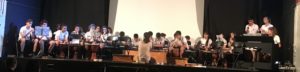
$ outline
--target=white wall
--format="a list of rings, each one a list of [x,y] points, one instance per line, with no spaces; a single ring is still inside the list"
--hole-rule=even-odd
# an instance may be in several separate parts
[[[173,37],[173,33],[177,30],[181,31],[183,36],[188,35],[189,35],[193,38],[195,38],[201,36],[200,33],[203,29],[204,7],[204,0],[151,0],[111,0],[110,6],[109,25],[109,26],[113,28],[114,32],[124,31],[126,34],[132,37],[134,33],[138,33],[141,37],[145,31],[151,31],[155,34],[157,32],[162,32],[166,33],[168,37]],[[198,5],[196,6],[196,1]]]
[[[299,1],[295,9],[295,17],[294,21],[295,19],[294,26],[294,51],[295,49],[294,54],[294,64],[296,65],[297,69],[298,72],[300,71],[300,61],[299,63],[300,59],[300,3]]]
[[[6,13],[6,2],[7,4],[6,0],[0,0],[0,58],[2,55],[3,41],[5,27],[5,23]]]

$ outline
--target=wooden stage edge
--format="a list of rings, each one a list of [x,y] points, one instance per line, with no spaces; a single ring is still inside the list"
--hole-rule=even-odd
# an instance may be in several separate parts
[[[258,72],[258,70],[245,69],[231,68],[214,67],[206,66],[196,66],[192,67],[182,66],[169,65],[153,64],[130,63],[126,62],[121,62],[109,61],[101,60],[95,61],[87,60],[63,59],[49,58],[45,59],[39,58],[24,58],[8,57],[11,58],[16,58],[18,67],[18,72],[61,72],[66,71],[71,72],[69,71],[84,72],[165,72],[214,72]]]

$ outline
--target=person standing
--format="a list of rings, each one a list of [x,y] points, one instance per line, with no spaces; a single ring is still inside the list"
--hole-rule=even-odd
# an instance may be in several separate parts
[[[255,25],[254,19],[248,19],[248,24],[246,25],[245,30],[246,34],[257,34],[259,31],[259,27],[256,23]]]
[[[269,29],[269,28],[274,27],[271,23],[271,19],[268,17],[263,17],[263,22],[265,23],[261,26],[260,30],[262,35],[263,34],[266,35],[268,33]]]
[[[140,42],[138,46],[138,57],[139,55],[138,59],[139,57],[139,62],[144,63],[149,63],[151,59],[150,50],[152,48],[151,35],[150,36],[148,32],[145,32],[144,35],[144,39],[141,41]]]

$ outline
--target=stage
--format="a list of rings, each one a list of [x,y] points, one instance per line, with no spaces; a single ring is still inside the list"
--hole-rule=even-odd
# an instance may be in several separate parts
[[[39,58],[16,58],[17,62],[17,67],[16,72],[257,72],[258,70],[243,69],[233,68],[212,67],[208,66],[195,66],[191,67],[183,66],[165,65],[147,64],[133,63],[117,62],[102,60],[104,61],[97,61],[68,59],[64,59],[44,58],[45,59]]]

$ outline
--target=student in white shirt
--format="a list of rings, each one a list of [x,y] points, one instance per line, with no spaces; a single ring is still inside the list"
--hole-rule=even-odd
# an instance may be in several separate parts
[[[268,36],[271,37],[273,37],[274,42],[274,46],[275,45],[273,49],[273,51],[272,55],[273,53],[272,57],[274,57],[274,61],[277,62],[282,62],[283,61],[282,57],[283,59],[283,55],[281,55],[282,53],[282,48],[281,41],[276,28],[274,27],[270,27],[272,28],[269,28]]]
[[[271,21],[268,17],[264,17],[263,19],[264,25],[262,25],[260,29],[262,35],[263,34],[267,34],[269,30],[269,28],[273,27],[273,24],[272,26]]]
[[[85,58],[86,58],[90,59],[91,57],[91,48],[94,47],[86,44],[96,44],[96,34],[95,36],[96,29],[96,25],[94,24],[90,24],[89,27],[89,31],[85,33],[84,38],[85,36],[86,41],[85,39],[85,52],[83,56]]]
[[[281,48],[281,41],[276,28],[274,27],[270,27],[269,30],[268,35],[269,37],[273,37],[274,43],[274,44],[278,46],[275,47],[280,48]]]
[[[56,46],[63,45],[64,44],[68,44],[69,42],[68,37],[69,39],[69,34],[67,30],[67,26],[66,25],[62,25],[61,28],[61,30],[57,31],[56,35],[55,36],[55,42]],[[65,58],[67,54],[65,52],[65,48],[61,48],[57,50],[60,50],[57,52],[61,52],[59,53],[63,52],[65,53],[60,55],[62,58],[63,56],[61,55],[64,55]],[[52,50],[51,48],[50,51]]]
[[[137,48],[141,40],[138,35],[139,34],[134,34],[132,42],[134,48]]]
[[[164,40],[162,38],[160,33],[156,33],[156,37],[153,42],[153,48],[156,49],[162,49],[164,45]]]
[[[259,32],[259,28],[257,24],[255,24],[253,19],[248,19],[248,23],[245,28],[246,35],[247,34],[257,34]]]
[[[212,40],[209,38],[209,34],[206,32],[204,32],[202,38],[201,36],[200,41],[197,42],[196,48],[200,48],[202,50],[209,51],[211,48]]]
[[[170,48],[169,48],[171,52],[172,50],[173,56],[174,57],[180,57],[181,58],[183,53],[186,46],[184,43],[183,39],[181,35],[181,31],[176,31],[174,34],[174,40],[172,40],[170,44]]]
[[[38,43],[40,47],[38,54],[37,55],[38,57],[43,55],[44,53],[44,47],[45,49],[44,44],[45,42],[50,44],[50,46],[54,44],[48,42],[50,41],[52,36],[52,33],[49,27],[47,30],[48,25],[46,24],[48,24],[47,20],[42,20],[40,23],[41,26],[39,27],[43,28],[40,33],[39,35],[37,31],[36,34],[36,39],[34,41],[34,45],[33,52],[34,54],[37,48]],[[46,33],[47,32],[49,33]]]
[[[28,19],[26,22],[26,25],[21,27],[20,31],[19,32],[19,36],[18,40],[20,41],[21,55],[22,56],[23,56],[24,48],[25,48],[25,44],[28,42],[33,42],[30,40],[34,38],[34,29],[31,27],[32,23],[32,19]]]
[[[149,63],[150,59],[151,61],[151,56],[150,51],[152,47],[152,45],[151,38],[149,37],[151,37],[149,33],[147,32],[145,32],[144,35],[144,39],[141,41],[140,42],[138,46],[138,57],[139,55],[138,59],[139,57],[139,62],[142,63]]]
[[[194,49],[194,43],[195,43],[193,39],[189,38],[191,37],[187,35],[186,37],[185,35],[185,41],[184,42],[186,46],[186,48],[187,50]]]
[[[102,30],[102,35],[101,36],[103,37],[101,37],[104,43],[105,42],[106,42],[108,37],[112,36],[112,31],[110,27],[103,27]]]
[[[94,32],[95,34],[96,25],[95,24],[91,24],[90,26],[89,24],[89,31],[87,32],[86,33],[84,36],[86,40],[86,42],[91,43],[95,41],[94,37],[95,39],[95,35]]]
[[[61,28],[61,30],[57,32],[57,34],[55,36],[56,45],[63,44],[68,44],[69,40],[68,42],[68,38],[69,34],[67,30],[67,26],[66,25],[62,25]]]

